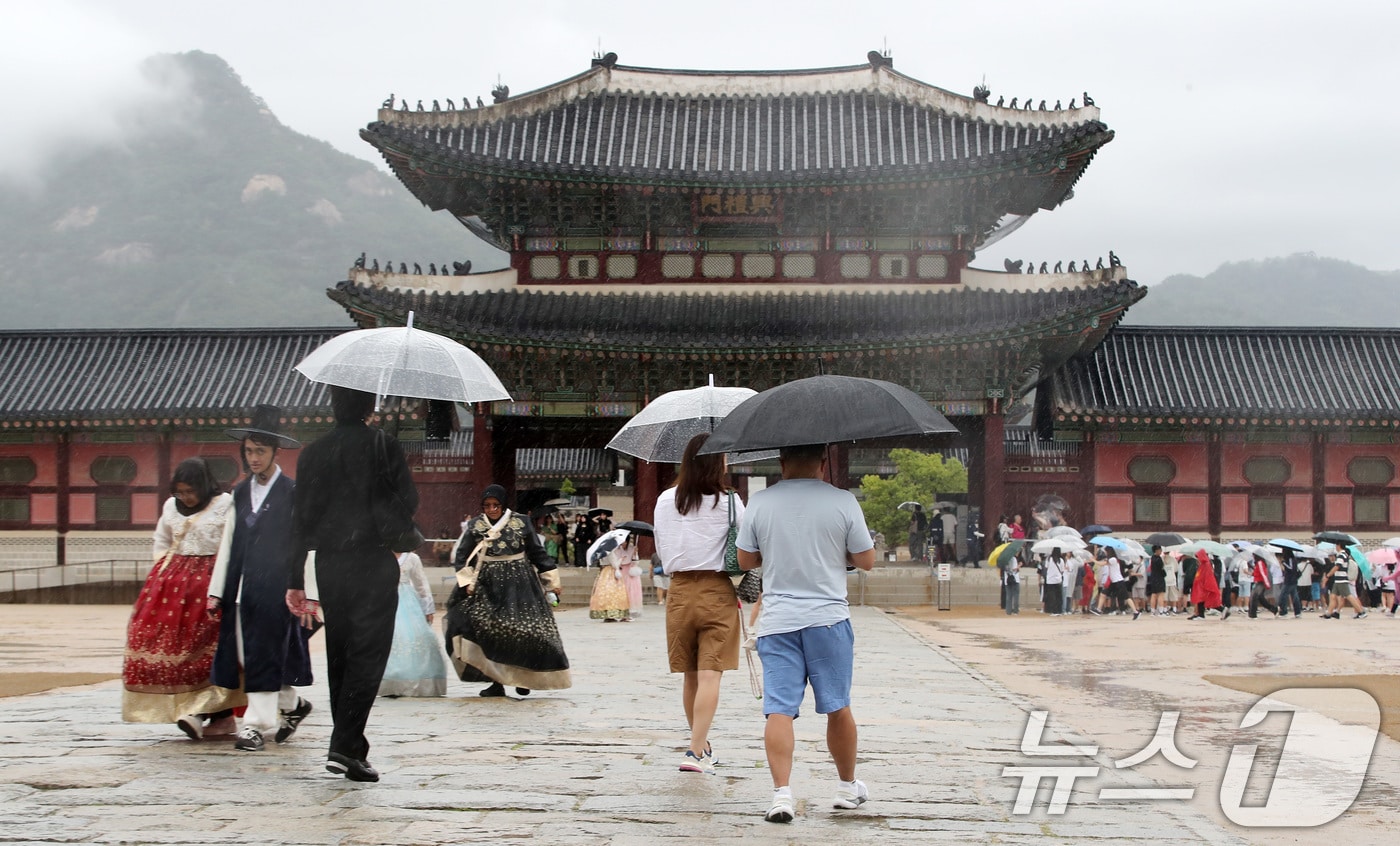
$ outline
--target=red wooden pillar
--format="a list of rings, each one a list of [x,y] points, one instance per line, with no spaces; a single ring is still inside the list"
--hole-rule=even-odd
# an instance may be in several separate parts
[[[56,563],[60,566],[66,565],[66,536],[70,529],[71,515],[70,501],[71,495],[71,460],[70,443],[71,435],[67,433],[60,433],[56,437],[55,462],[57,501]]]
[[[1312,529],[1314,533],[1326,530],[1326,504],[1325,500],[1327,457],[1326,445],[1327,441],[1327,433],[1315,432],[1311,438],[1312,464]]]
[[[992,406],[988,414],[982,418],[982,457],[983,461],[982,522],[987,544],[995,540],[995,527],[999,516],[1006,512],[1004,491],[1005,477],[1004,422],[997,400],[991,400]],[[984,527],[992,527],[990,531]]]
[[[655,504],[659,492],[659,466],[637,458],[635,465],[635,476],[633,490],[633,518],[648,523],[654,523]],[[639,555],[650,556],[655,549],[652,538],[641,537],[638,544]]]
[[[1208,530],[1212,538],[1219,540],[1223,528],[1221,503],[1223,470],[1223,450],[1219,432],[1211,432],[1207,434],[1208,490]]]

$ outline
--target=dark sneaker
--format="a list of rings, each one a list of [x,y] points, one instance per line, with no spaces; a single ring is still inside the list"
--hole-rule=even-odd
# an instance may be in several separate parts
[[[357,760],[335,752],[330,752],[325,767],[328,772],[342,775],[349,780],[359,782],[379,782],[379,774],[367,761]]]
[[[518,695],[523,697],[527,696],[531,693],[531,689],[522,687],[516,687],[515,690]]]
[[[234,746],[235,750],[256,752],[264,750],[264,741],[261,733],[254,729],[245,727],[238,734]]]
[[[484,697],[504,697],[506,694],[503,686],[499,683],[494,683],[479,692],[479,696]]]
[[[1354,615],[1354,619],[1360,619],[1364,618],[1368,616],[1368,611],[1362,611]]]
[[[297,730],[300,724],[312,711],[312,704],[303,698],[299,698],[297,704],[292,710],[281,712],[281,724],[275,735],[275,741],[280,744],[286,742]]]

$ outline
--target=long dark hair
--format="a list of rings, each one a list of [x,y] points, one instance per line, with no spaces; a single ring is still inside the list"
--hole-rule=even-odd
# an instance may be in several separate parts
[[[183,460],[176,468],[171,478],[170,491],[173,497],[178,484],[187,484],[199,497],[199,502],[195,507],[187,509],[179,499],[175,499],[177,511],[184,516],[190,516],[203,510],[213,498],[222,491],[208,464],[203,458],[194,457]]]
[[[713,496],[715,505],[719,502],[720,495],[731,489],[725,483],[725,459],[722,453],[699,455],[699,451],[709,438],[709,433],[701,433],[694,436],[685,447],[677,479],[675,501],[678,512],[683,515],[697,509],[705,496]]]

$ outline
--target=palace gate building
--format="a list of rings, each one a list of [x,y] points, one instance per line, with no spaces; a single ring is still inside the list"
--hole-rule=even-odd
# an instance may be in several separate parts
[[[1128,533],[1167,528],[1214,537],[1304,535],[1325,527],[1392,535],[1400,504],[1400,333],[1390,330],[1115,328],[1126,310],[1147,293],[1114,258],[1066,245],[1079,262],[1048,259],[991,270],[972,267],[976,252],[1071,198],[1094,155],[1113,138],[1096,105],[1024,109],[951,93],[898,73],[889,58],[873,52],[862,65],[797,71],[709,72],[626,67],[609,54],[575,77],[480,108],[424,111],[385,107],[362,132],[410,192],[509,253],[509,267],[491,272],[424,273],[359,261],[329,294],[359,327],[414,324],[456,338],[484,357],[514,399],[473,406],[406,402],[386,409],[384,422],[404,440],[424,495],[420,521],[430,536],[450,532],[491,481],[552,497],[564,477],[587,492],[605,485],[616,469],[601,448],[625,421],[662,392],[715,383],[761,389],[817,373],[875,377],[910,387],[950,417],[962,437],[909,444],[967,455],[971,502],[988,517],[1027,511],[1044,494],[1063,498],[1072,523],[1106,522]],[[337,329],[0,332],[0,528],[9,540],[71,558],[84,533],[107,531],[149,537],[172,466],[188,454],[211,456],[226,479],[238,475],[237,445],[222,434],[262,401],[281,405],[295,435],[306,442],[329,425],[327,395],[290,368]],[[636,516],[645,520],[671,469],[637,461],[629,469]],[[852,484],[880,458],[843,449],[835,482]],[[1030,427],[1006,427],[1030,410]]]

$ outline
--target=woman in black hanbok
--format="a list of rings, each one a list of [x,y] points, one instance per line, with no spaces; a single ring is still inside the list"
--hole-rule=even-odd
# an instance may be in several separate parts
[[[513,686],[521,696],[533,689],[563,689],[571,686],[569,664],[546,591],[559,592],[557,563],[549,558],[528,520],[504,508],[507,493],[500,485],[491,485],[482,493],[483,512],[468,522],[453,562],[458,572],[458,585],[449,596],[444,626],[447,650],[462,681],[491,681],[481,696],[505,696],[504,686]]]

